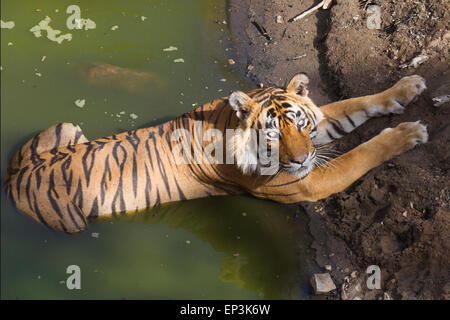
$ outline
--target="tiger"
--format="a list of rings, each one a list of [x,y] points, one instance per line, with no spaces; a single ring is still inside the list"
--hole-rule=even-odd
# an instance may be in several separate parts
[[[294,75],[285,87],[262,87],[248,92],[236,91],[225,97],[204,104],[172,120],[156,126],[141,128],[90,141],[85,136],[79,126],[71,123],[63,123],[53,126],[31,138],[10,159],[4,179],[5,190],[15,207],[36,221],[52,229],[72,234],[86,230],[89,221],[103,217],[125,216],[171,202],[214,196],[244,194],[281,203],[314,202],[344,190],[370,170],[428,140],[427,127],[419,121],[401,123],[394,128],[386,128],[374,137],[338,157],[325,158],[321,152],[325,146],[349,133],[373,117],[400,113],[426,89],[425,79],[418,75],[404,77],[391,87],[380,93],[338,101],[319,107],[310,99],[308,90],[309,78],[305,73]],[[234,137],[239,138],[232,151],[236,161],[231,163],[209,161],[176,161],[173,150],[180,146],[171,137],[174,132],[181,129],[184,133],[193,134],[200,129],[204,132],[212,130],[225,134],[228,129],[239,129]],[[275,171],[271,174],[261,174],[261,159],[246,147],[249,130],[256,130],[266,139],[269,151],[277,152],[279,160]],[[200,142],[189,136],[193,152],[205,150],[209,145],[207,139]],[[191,153],[185,156],[190,160],[195,156]],[[230,151],[223,145],[224,152]]]

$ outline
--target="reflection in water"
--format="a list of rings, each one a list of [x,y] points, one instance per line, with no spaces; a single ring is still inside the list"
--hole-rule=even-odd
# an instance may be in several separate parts
[[[198,238],[210,244],[215,251],[224,253],[218,278],[223,281],[234,282],[240,287],[256,293],[258,297],[266,299],[288,299],[299,298],[301,294],[301,286],[306,284],[309,275],[310,266],[307,260],[305,228],[307,223],[305,215],[298,213],[293,214],[293,207],[257,200],[253,201],[245,197],[216,197],[212,198],[173,203],[133,215],[114,218],[103,218],[102,220],[117,220],[146,224],[167,224],[173,228],[181,228],[193,234]]]
[[[90,85],[121,89],[132,94],[150,95],[165,88],[167,84],[163,77],[154,73],[136,71],[131,69],[105,63],[90,63],[86,66],[81,66],[80,69],[82,78]]]

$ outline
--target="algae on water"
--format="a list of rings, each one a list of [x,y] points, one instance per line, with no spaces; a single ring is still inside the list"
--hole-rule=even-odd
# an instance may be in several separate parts
[[[86,102],[86,100],[84,99],[78,99],[74,101],[74,103],[77,107],[82,108],[83,108]]]
[[[59,44],[61,44],[63,40],[71,41],[73,35],[69,33],[65,34],[61,34],[60,30],[53,29],[49,24],[51,22],[51,18],[47,16],[45,16],[47,17],[29,30],[38,38],[42,36],[41,30],[42,31],[46,31],[47,33],[47,37],[49,40],[57,42]]]
[[[167,52],[174,51],[178,50],[178,48],[174,46],[170,46],[167,48],[163,49],[163,51]]]
[[[83,29],[84,27],[84,30],[95,29],[96,27],[96,23],[90,19],[82,19],[82,18],[76,20],[77,25],[77,29]]]
[[[0,28],[3,29],[10,29],[14,28],[15,24],[15,22],[13,21],[5,22],[1,20],[0,21]]]

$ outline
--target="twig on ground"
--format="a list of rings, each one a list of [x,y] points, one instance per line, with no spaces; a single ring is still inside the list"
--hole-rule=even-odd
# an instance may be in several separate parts
[[[265,28],[255,21],[252,21],[252,23],[257,29],[261,34],[262,35],[269,41],[271,41],[271,39],[272,39],[268,33]]]
[[[291,58],[286,59],[289,60],[287,61],[291,60],[293,61],[298,60],[302,58],[308,56],[305,54],[301,55],[295,56]]]
[[[321,8],[326,9],[328,9],[331,5],[333,0],[325,0],[323,1],[322,1],[317,5],[310,9],[309,9],[289,20],[289,22],[294,22],[303,18],[315,11]]]

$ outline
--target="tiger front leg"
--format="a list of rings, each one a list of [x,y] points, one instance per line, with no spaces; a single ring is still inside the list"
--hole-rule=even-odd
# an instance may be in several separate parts
[[[333,194],[344,190],[370,170],[378,166],[384,162],[411,149],[419,143],[423,143],[427,142],[428,138],[426,127],[418,122],[403,122],[396,127],[385,129],[378,135],[347,153],[331,161],[323,167],[316,168],[304,179],[290,186],[289,190],[280,191],[285,194],[291,194],[287,197],[280,195],[276,200],[284,202],[315,201],[325,198]]]
[[[317,136],[313,140],[314,144],[320,145],[325,144],[340,138],[365,122],[372,117],[376,117],[391,114],[399,114],[404,112],[405,107],[426,89],[425,81],[421,76],[413,75],[401,79],[392,87],[380,93],[372,95],[340,101],[326,105],[320,108],[324,115],[324,119],[319,123]]]

